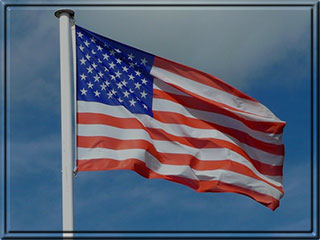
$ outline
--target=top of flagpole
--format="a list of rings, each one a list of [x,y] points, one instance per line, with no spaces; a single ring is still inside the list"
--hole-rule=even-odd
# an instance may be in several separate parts
[[[54,14],[58,19],[62,13],[68,13],[71,18],[73,18],[75,14],[73,10],[69,9],[60,9],[56,11],[55,12]]]

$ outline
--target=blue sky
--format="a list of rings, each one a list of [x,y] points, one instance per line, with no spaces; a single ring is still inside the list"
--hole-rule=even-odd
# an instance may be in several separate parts
[[[77,24],[100,34],[146,51],[196,68],[217,76],[258,100],[269,108],[282,120],[287,122],[283,137],[286,151],[284,170],[284,195],[277,210],[273,211],[245,196],[231,193],[198,193],[185,186],[163,180],[147,180],[133,172],[127,171],[80,172],[74,180],[74,191],[75,230],[228,230],[259,230],[263,231],[282,230],[310,231],[310,158],[310,110],[311,77],[310,46],[310,10],[306,8],[238,8],[232,7],[208,8],[123,7],[93,8],[75,8]],[[10,230],[62,230],[61,202],[61,173],[59,67],[59,30],[58,19],[53,16],[54,8],[44,7],[28,8],[10,7],[8,18],[8,83],[7,87],[8,121],[8,226]]]

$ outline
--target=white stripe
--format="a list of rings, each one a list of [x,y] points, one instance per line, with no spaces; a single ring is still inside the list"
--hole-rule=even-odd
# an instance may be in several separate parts
[[[192,97],[191,95],[187,94],[172,86],[159,79],[155,78],[154,79],[153,88],[164,92],[174,94],[183,96]],[[267,118],[256,115],[249,115],[246,113],[245,113],[230,109],[230,108],[223,107],[223,109],[224,109],[244,119],[256,122],[262,122],[260,121],[268,122],[285,123],[282,121],[277,119],[277,120],[272,119],[274,118]]]
[[[226,170],[207,170],[203,171],[193,169],[186,165],[172,165],[164,164],[160,163],[157,159],[150,154],[144,150],[138,149],[118,150],[114,150],[99,148],[90,149],[86,148],[78,148],[78,154],[79,160],[94,159],[100,159],[107,158],[116,160],[121,161],[134,158],[146,163],[146,166],[153,171],[159,174],[164,175],[172,175],[191,179],[196,180],[200,180],[211,181],[216,180],[235,185],[258,192],[264,194],[269,195],[277,199],[281,198],[282,194],[280,191],[266,183],[250,177],[230,171]]]
[[[211,87],[170,72],[158,67],[153,66],[150,73],[155,77],[167,83],[173,84],[178,88],[184,89],[189,93],[193,93],[197,95],[214,101],[219,102],[228,106],[245,112],[249,115],[254,114],[263,117],[267,119],[279,120],[272,112],[263,105],[257,102],[252,101],[238,97],[221,90]]]
[[[218,124],[218,125],[230,128],[231,129],[236,129],[248,134],[254,138],[265,142],[280,145],[282,145],[281,134],[277,134],[267,133],[259,131],[254,130],[248,127],[242,122],[234,118],[221,114],[210,112],[184,107],[179,104],[166,99],[160,99],[154,98],[153,101],[153,107],[152,107],[154,111],[164,111],[175,113],[179,113],[187,117],[195,119],[199,119]]]
[[[251,169],[256,175],[273,184],[277,186],[282,186],[280,182],[274,181],[272,177],[264,175],[257,171],[255,167],[245,158],[239,154],[229,149],[223,148],[203,148],[199,149],[181,144],[182,143],[167,141],[155,140],[151,139],[151,138],[147,131],[143,129],[124,129],[110,126],[106,125],[92,124],[78,124],[78,136],[96,136],[109,137],[121,140],[145,140],[151,143],[155,148],[157,152],[164,153],[183,154],[187,154],[195,157],[201,161],[209,161],[230,160],[241,164]]]
[[[174,94],[184,96],[191,96],[189,95],[184,93],[176,88],[173,87],[169,85],[163,81],[160,80],[156,78],[154,78],[153,83],[153,88],[159,90]]]
[[[256,115],[250,115],[246,113],[242,112],[241,112],[227,108],[224,107],[224,109],[225,109],[243,118],[252,121],[261,122],[268,122],[281,123],[285,123],[285,121],[282,121],[277,118],[278,117],[272,118],[268,118]]]
[[[121,106],[112,106],[100,103],[80,101],[78,101],[78,112],[89,113],[96,113],[107,114],[120,118],[132,118],[134,117],[142,123],[146,127],[158,129],[161,129],[170,134],[181,137],[206,138],[211,138],[223,140],[230,142],[239,146],[252,158],[260,162],[275,166],[281,166],[283,163],[283,156],[268,153],[252,147],[240,142],[233,138],[214,129],[211,130],[194,128],[188,126],[176,124],[168,124],[160,122],[153,118],[147,115],[141,114],[133,114],[128,111],[125,107]]]

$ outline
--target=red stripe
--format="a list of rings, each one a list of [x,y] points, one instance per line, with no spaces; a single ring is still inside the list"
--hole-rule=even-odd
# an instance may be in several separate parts
[[[262,163],[256,160],[249,157],[243,149],[236,145],[228,141],[210,138],[201,138],[181,137],[175,136],[164,131],[160,129],[156,129],[148,128],[144,127],[137,119],[133,118],[118,118],[102,114],[86,113],[77,113],[77,124],[101,124],[126,129],[143,129],[147,131],[152,139],[158,140],[175,141],[185,145],[197,148],[226,148],[236,152],[245,158],[253,164],[259,172],[265,175],[276,176],[282,176],[282,166],[273,166],[268,164]]]
[[[175,124],[181,124],[189,126],[194,128],[205,129],[215,129],[220,131],[227,135],[231,136],[241,142],[250,146],[269,153],[277,155],[284,155],[284,145],[282,144],[277,145],[275,144],[264,142],[254,138],[245,132],[235,129],[233,129],[209,122],[197,119],[190,118],[178,113],[167,112],[161,111],[153,111],[154,117],[157,120],[164,123]]]
[[[218,78],[214,76],[198,70],[178,63],[159,57],[155,56],[153,66],[158,67],[170,72],[181,76],[197,82],[223,91],[238,97],[256,102],[258,102],[256,100],[249,96],[232,87],[232,86],[224,82]]]
[[[240,113],[240,112],[245,114],[248,115],[252,115],[260,117],[265,117],[263,115],[246,111],[227,105],[221,102],[217,102],[211,99],[204,97],[203,96],[191,91],[187,90],[180,86],[169,83],[165,83],[168,85],[169,85],[174,88],[179,90],[180,91],[204,102],[208,102],[208,103],[217,105],[221,107],[222,108],[226,108]]]
[[[277,189],[283,193],[283,188],[277,186],[262,178],[258,176],[249,168],[241,164],[236,162],[229,159],[222,159],[218,161],[202,161],[192,155],[188,154],[165,153],[161,153],[157,151],[155,147],[149,142],[145,140],[120,140],[115,138],[107,137],[100,137],[77,136],[77,147],[88,148],[101,148],[117,150],[132,149],[143,149],[147,151],[151,154],[163,164],[176,165],[185,165],[189,166],[194,169],[199,170],[211,170],[222,169],[231,171],[236,172],[243,175],[249,176],[256,179],[264,182],[272,186]]]
[[[225,133],[233,137],[239,141],[241,146],[241,142],[253,147],[272,154],[284,155],[284,145],[279,145],[268,143],[263,142],[252,137],[246,133],[238,130],[220,126],[212,123],[196,119],[186,117],[180,114],[168,112],[163,112],[153,111],[154,118],[163,123],[168,123],[181,124],[196,128],[203,129],[215,129]],[[122,123],[117,127],[124,128],[145,128],[137,119],[133,118],[118,118],[107,115],[102,114],[86,113],[78,113],[78,120],[81,115],[82,120],[81,121],[82,124],[92,123],[90,124],[100,124],[109,125],[113,123],[118,120]]]
[[[77,160],[78,171],[89,171],[110,170],[123,169],[132,170],[136,172],[142,176],[146,178],[152,179],[159,178],[182,184],[190,187],[198,192],[232,192],[242,194],[254,199],[264,205],[273,210],[275,210],[279,205],[279,201],[271,196],[230,184],[225,183],[221,181],[205,181],[193,180],[176,176],[171,176],[161,175],[156,173],[148,168],[145,163],[137,159],[128,159],[124,161],[117,161],[113,159],[101,159],[81,160]]]
[[[146,130],[149,134],[152,139],[157,140],[164,140],[169,141],[178,142],[185,145],[199,149],[204,148],[224,148],[229,149],[237,153],[252,163],[255,168],[261,173],[265,175],[274,176],[282,176],[282,172],[283,166],[274,166],[262,163],[256,160],[251,158],[244,150],[237,145],[227,141],[218,139],[209,138],[205,138],[199,139],[201,138],[181,137],[175,136],[166,132],[161,129],[146,128]]]
[[[221,107],[219,103],[215,104],[209,103],[205,101],[200,101],[196,98],[189,96],[184,96],[166,92],[157,89],[153,89],[153,96],[154,98],[170,100],[171,101],[179,104],[186,107],[198,110],[204,111],[221,114],[235,119],[240,121],[250,128],[254,130],[264,132],[266,133],[281,134],[286,123],[280,122],[275,122],[255,121],[251,121],[240,116],[232,112],[225,108]]]

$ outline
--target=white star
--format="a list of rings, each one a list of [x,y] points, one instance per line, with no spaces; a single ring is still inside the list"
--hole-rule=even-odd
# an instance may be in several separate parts
[[[103,59],[106,60],[104,59],[108,60],[109,59],[109,55],[107,54],[103,54]]]
[[[112,61],[111,63],[109,63],[110,68],[113,69],[114,69],[115,65]]]
[[[113,49],[110,51],[110,55],[112,56],[116,53]]]
[[[123,86],[126,86],[127,84],[128,83],[124,80],[121,82]]]
[[[143,91],[139,94],[141,94],[141,98],[146,98],[147,93],[144,91]]]
[[[144,59],[141,59],[141,63],[142,65],[146,65],[147,61],[146,58],[142,58]]]
[[[94,79],[94,82],[99,82],[99,78],[101,78],[96,74],[94,77],[95,81]]]
[[[97,90],[94,92],[95,96],[100,97],[100,92],[98,92]]]
[[[94,55],[97,53],[92,49],[91,53]]]
[[[131,74],[130,73],[129,78],[130,80],[134,80],[134,76]]]
[[[135,88],[140,89],[141,84],[138,82],[136,83],[135,84]]]
[[[136,101],[133,99],[128,102],[130,102],[130,106],[135,106]]]
[[[128,59],[131,60],[133,60],[134,56],[132,53],[128,55]]]
[[[133,68],[135,64],[132,62],[129,63],[130,67],[132,67]]]
[[[111,91],[114,96],[117,92],[116,90],[112,89]]]
[[[87,60],[86,59],[85,60],[83,56],[80,60],[81,64],[81,65],[85,65],[85,64]]]
[[[124,96],[127,97],[129,96],[129,92],[126,90],[127,91],[123,92]]]
[[[86,40],[84,43],[87,47],[91,44]]]
[[[92,73],[93,69],[90,65],[87,69],[88,71],[88,73]]]
[[[104,83],[100,85],[101,89],[101,91],[104,90],[106,90],[106,84]],[[109,82],[109,84],[110,84],[110,83]]]
[[[81,32],[77,32],[78,37],[81,38],[83,37],[83,34]]]
[[[98,66],[94,63],[93,62],[92,66],[95,70],[97,67]]]
[[[109,72],[108,68],[106,67],[104,67],[104,71]]]
[[[119,96],[118,100],[121,104],[123,101]]]
[[[102,47],[98,45],[97,48],[99,51],[102,51],[103,48]]]
[[[89,54],[86,54],[86,57],[89,61],[91,57]]]
[[[110,75],[111,79],[112,80],[116,80],[116,77],[114,75]]]
[[[92,88],[91,89],[93,88],[93,84],[90,82],[88,83],[86,84],[88,84],[88,88]]]
[[[79,48],[82,52],[84,49],[85,48],[81,45],[80,44]]]
[[[144,78],[140,80],[142,81],[142,83],[146,85],[147,84],[147,80]]]
[[[87,76],[83,73],[80,75],[81,79],[82,80],[86,80]]]
[[[113,97],[113,93],[111,91],[107,93],[108,97],[108,99],[112,98]]]
[[[86,95],[87,91],[87,90],[83,88],[83,89],[79,91],[81,91],[81,95]]]
[[[117,57],[116,62],[119,64],[121,64],[122,60],[118,58]]]
[[[139,76],[142,74],[138,71],[135,71],[136,75]]]
[[[89,40],[91,40],[91,42],[96,43],[96,39],[93,37]]]
[[[128,70],[129,69],[125,66],[121,68],[124,70],[122,71],[127,72]]]
[[[106,80],[105,82],[106,86],[109,86],[110,84],[110,82]]]
[[[143,106],[145,109],[149,109],[148,108],[144,103]]]
[[[101,71],[98,73],[100,77],[104,77],[102,76],[104,75]]]
[[[118,82],[117,85],[119,89],[122,89],[123,86],[121,82]]]
[[[120,77],[122,73],[121,74],[118,70],[117,72],[115,72],[116,77],[120,78]]]
[[[118,53],[120,53],[122,52],[118,49],[116,49],[114,50]]]

